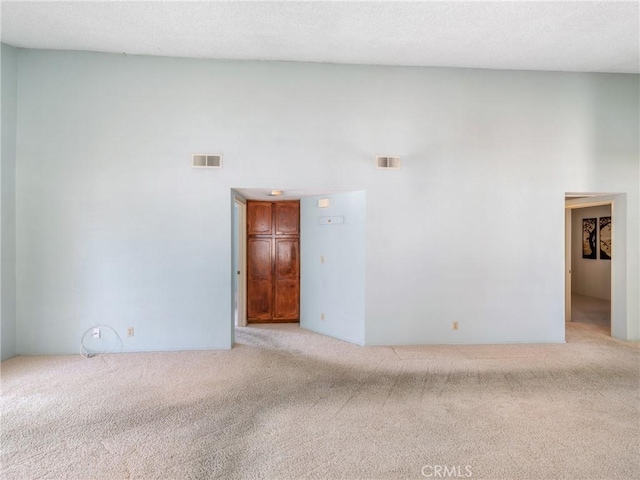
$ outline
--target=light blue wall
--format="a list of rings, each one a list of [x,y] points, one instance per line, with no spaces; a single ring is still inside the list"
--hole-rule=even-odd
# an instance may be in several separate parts
[[[1,225],[0,229],[1,275],[1,313],[0,332],[1,342],[0,359],[4,360],[16,355],[16,264],[15,260],[16,242],[16,223],[15,216],[16,200],[15,179],[16,155],[17,95],[17,50],[7,45],[1,44],[1,94],[0,109],[2,113],[1,122]]]
[[[301,327],[348,341],[363,345],[365,341],[365,289],[366,197],[365,192],[354,192],[301,199]],[[322,225],[319,219],[323,217],[339,217],[343,219],[343,224]],[[331,205],[327,208],[318,208],[317,204],[318,198],[328,198]],[[320,317],[324,312],[324,320]]]
[[[18,353],[75,353],[82,332],[96,322],[111,324],[124,336],[127,326],[135,326],[136,337],[124,339],[124,350],[151,350],[230,347],[231,343],[232,187],[366,191],[365,344],[402,343],[560,342],[564,340],[564,193],[568,191],[626,192],[628,199],[628,336],[638,338],[639,199],[638,194],[638,76],[254,62],[233,62],[69,52],[20,50],[18,59],[17,234]],[[223,170],[190,169],[191,153],[223,153]],[[373,169],[375,154],[400,154],[404,168],[394,172]],[[460,321],[460,331],[451,331],[453,321]]]
[[[564,192],[629,192],[629,252],[626,286],[631,295],[625,299],[630,328],[624,327],[624,338],[638,338],[638,203],[638,84],[638,75],[575,74],[462,70],[444,80],[448,73],[437,72],[424,86],[423,95],[411,105],[398,85],[390,89],[409,133],[414,126],[411,147],[406,149],[406,167],[394,176],[379,176],[367,184],[367,344],[555,342],[564,341],[563,305],[564,279]],[[453,331],[452,322],[459,322],[459,331]]]

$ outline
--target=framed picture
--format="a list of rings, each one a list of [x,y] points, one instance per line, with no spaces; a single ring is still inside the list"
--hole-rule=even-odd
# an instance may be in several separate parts
[[[584,218],[583,221],[583,253],[582,257],[588,259],[596,259],[597,257],[596,243],[597,229],[596,227],[597,223],[597,218]]]
[[[599,217],[600,243],[600,259],[607,260],[611,260],[612,251],[611,246],[611,216],[605,217]]]

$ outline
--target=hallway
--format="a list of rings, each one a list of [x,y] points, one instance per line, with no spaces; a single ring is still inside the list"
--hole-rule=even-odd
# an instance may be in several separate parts
[[[610,337],[611,334],[611,325],[610,321],[611,311],[611,305],[609,300],[600,299],[581,295],[573,293],[572,296],[572,313],[572,323],[577,323],[582,324],[589,329],[603,333]]]

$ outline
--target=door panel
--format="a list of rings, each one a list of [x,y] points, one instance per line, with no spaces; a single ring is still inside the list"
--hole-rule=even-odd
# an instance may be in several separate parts
[[[275,231],[276,235],[299,235],[299,202],[279,202],[275,204],[275,221],[276,219]]]
[[[248,240],[248,255],[251,260],[249,264],[248,272],[251,277],[267,277],[271,278],[272,272],[272,238],[250,238]]]
[[[268,321],[273,317],[272,310],[273,287],[271,279],[252,279],[248,281],[248,292],[249,292],[247,304],[247,315],[250,322],[263,321]]]
[[[247,219],[248,223],[248,235],[272,235],[272,202],[248,202],[248,207],[250,203],[250,208],[248,208],[248,215]]]
[[[299,291],[297,279],[276,280],[275,304],[274,305],[275,308],[274,317],[279,320],[299,320]]]
[[[279,279],[283,278],[294,279],[298,278],[299,272],[299,240],[297,239],[276,239],[276,278]]]

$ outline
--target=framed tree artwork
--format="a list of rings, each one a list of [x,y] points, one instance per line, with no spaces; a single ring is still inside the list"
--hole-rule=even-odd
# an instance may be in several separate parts
[[[584,218],[583,221],[583,253],[582,258],[591,259],[596,259],[597,257],[596,243],[597,229],[596,227],[597,223],[597,218]]]
[[[599,217],[600,243],[600,259],[611,260],[612,249],[611,238],[611,216],[605,217]]]

